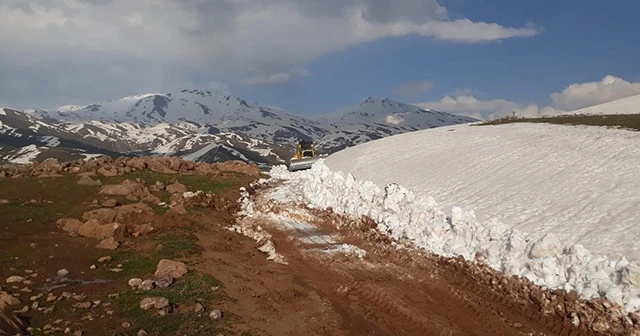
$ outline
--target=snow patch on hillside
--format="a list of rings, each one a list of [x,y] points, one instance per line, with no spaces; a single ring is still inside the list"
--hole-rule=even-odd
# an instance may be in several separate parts
[[[56,147],[60,145],[60,140],[58,137],[52,136],[42,136],[41,138],[40,136],[40,141],[44,143],[46,147]]]
[[[604,297],[622,306],[625,312],[637,311],[640,307],[640,267],[623,257],[612,259],[595,255],[579,244],[565,245],[551,232],[536,240],[531,240],[518,230],[494,221],[480,222],[472,212],[454,206],[449,214],[444,213],[438,206],[434,198],[417,195],[398,184],[389,184],[382,188],[370,181],[354,179],[353,175],[330,171],[321,159],[310,170],[292,173],[283,165],[275,166],[270,172],[271,178],[285,180],[283,188],[299,189],[302,199],[289,199],[295,202],[305,201],[310,207],[331,208],[337,213],[356,218],[367,216],[376,221],[378,230],[397,240],[413,243],[417,247],[445,256],[460,256],[473,261],[479,252],[489,266],[500,271],[525,277],[539,285],[555,289],[575,290],[585,299]]]
[[[12,163],[19,164],[26,164],[30,163],[41,153],[37,146],[32,144],[32,145],[25,146],[21,148],[13,154],[7,155],[4,159]]]
[[[595,115],[606,114],[610,115],[613,114],[640,114],[640,95],[632,96],[605,103],[568,112],[562,114],[597,114]]]

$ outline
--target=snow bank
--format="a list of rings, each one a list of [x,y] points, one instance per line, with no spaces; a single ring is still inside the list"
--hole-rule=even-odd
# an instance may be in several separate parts
[[[640,267],[627,261],[625,257],[613,260],[594,255],[579,244],[565,245],[554,235],[550,233],[532,242],[515,228],[510,228],[495,220],[482,222],[477,219],[472,211],[466,211],[459,207],[453,207],[449,216],[440,210],[433,197],[416,195],[399,184],[389,184],[382,188],[370,181],[355,179],[352,175],[331,171],[321,160],[309,170],[291,173],[282,165],[273,167],[270,173],[272,179],[287,179],[286,186],[300,188],[309,206],[319,208],[332,208],[335,212],[355,218],[367,216],[376,221],[378,230],[397,240],[409,241],[419,247],[443,256],[453,256],[460,255],[469,260],[474,260],[477,252],[484,255],[486,263],[493,268],[511,275],[524,276],[539,285],[555,289],[575,290],[585,299],[604,297],[622,306],[626,312],[640,310]]]
[[[510,228],[516,228],[536,240],[552,231],[563,242],[581,244],[595,254],[619,257],[624,255],[631,261],[640,263],[640,191],[640,132],[591,126],[577,126],[521,123],[495,126],[473,126],[463,125],[443,127],[391,136],[339,151],[328,157],[325,163],[331,170],[353,174],[358,179],[369,180],[381,187],[393,182],[402,185],[417,195],[434,197],[443,211],[450,212],[454,206],[474,210],[479,221],[488,222],[494,217]]]

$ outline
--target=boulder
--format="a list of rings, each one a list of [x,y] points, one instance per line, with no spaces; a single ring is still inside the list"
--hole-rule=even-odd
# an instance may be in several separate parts
[[[181,277],[187,273],[188,271],[186,264],[176,261],[165,259],[161,259],[158,264],[156,272],[154,273],[157,278],[163,277],[168,275],[176,279]]]

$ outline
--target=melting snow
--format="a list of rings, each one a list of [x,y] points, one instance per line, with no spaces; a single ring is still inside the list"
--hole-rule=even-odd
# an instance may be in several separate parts
[[[52,136],[43,136],[38,139],[42,142],[47,146],[50,147],[56,147],[60,145],[60,140],[58,137]]]
[[[510,228],[516,228],[530,235],[532,239],[538,239],[552,231],[563,242],[580,243],[592,252],[602,255],[625,255],[632,260],[640,263],[640,244],[636,241],[640,235],[640,156],[640,133],[592,126],[572,126],[541,124],[511,124],[496,126],[452,126],[403,134],[370,142],[335,153],[327,158],[326,164],[332,171],[343,171],[363,180],[369,180],[382,187],[389,183],[398,183],[421,197],[433,196],[445,211],[450,211],[454,205],[473,210],[480,221],[487,222],[495,218]]]
[[[26,164],[31,163],[31,161],[35,159],[40,153],[40,151],[37,146],[32,144],[21,148],[14,154],[9,155],[4,158],[12,163],[21,164]]]
[[[487,221],[478,220],[472,212],[454,206],[448,215],[441,210],[433,197],[416,194],[398,184],[389,184],[382,188],[368,180],[356,180],[353,175],[340,172],[332,172],[321,159],[310,170],[290,173],[284,165],[276,166],[270,171],[272,179],[285,179],[284,188],[297,188],[310,206],[321,208],[331,207],[335,212],[358,218],[365,215],[376,221],[378,230],[395,239],[408,241],[419,247],[440,255],[449,256],[460,255],[469,260],[474,260],[477,252],[484,254],[488,265],[503,272],[526,277],[539,285],[577,291],[583,298],[605,297],[623,306],[626,313],[640,309],[640,267],[623,257],[612,259],[594,255],[580,244],[564,244],[552,232],[534,240],[530,239],[516,228],[510,228],[495,220]]]

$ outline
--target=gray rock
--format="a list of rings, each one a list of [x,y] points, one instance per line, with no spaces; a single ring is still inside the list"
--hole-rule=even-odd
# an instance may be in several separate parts
[[[221,319],[222,318],[222,314],[221,310],[217,309],[213,309],[210,313],[209,315],[210,319],[215,320]]]

